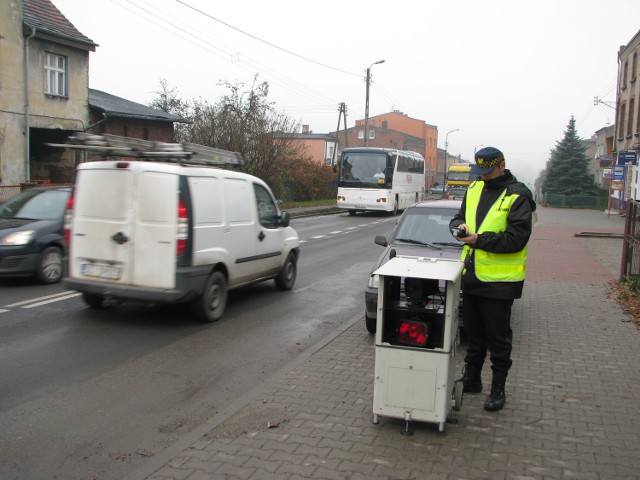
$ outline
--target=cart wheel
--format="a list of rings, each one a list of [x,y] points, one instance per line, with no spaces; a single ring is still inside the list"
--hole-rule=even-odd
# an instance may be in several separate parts
[[[463,397],[463,388],[464,386],[462,381],[456,381],[454,384],[453,398],[454,402],[453,406],[453,410],[460,411],[462,405]]]

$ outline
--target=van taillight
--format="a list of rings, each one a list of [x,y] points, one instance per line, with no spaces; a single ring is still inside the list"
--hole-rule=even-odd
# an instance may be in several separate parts
[[[67,201],[64,218],[63,235],[63,241],[68,248],[70,244],[71,232],[71,226],[73,210],[74,202],[74,195],[73,190]]]
[[[178,208],[177,240],[177,256],[181,256],[185,252],[188,236],[188,214],[186,205],[183,199],[180,197]]]
[[[425,347],[427,345],[428,335],[428,327],[425,322],[410,320],[404,320],[399,323],[398,328],[398,341],[406,345],[421,347]]]

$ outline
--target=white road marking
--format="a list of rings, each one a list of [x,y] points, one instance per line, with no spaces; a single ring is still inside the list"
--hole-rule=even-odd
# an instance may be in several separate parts
[[[68,295],[71,292],[67,291],[64,291],[59,293],[45,296],[27,300],[4,306],[8,308],[16,307],[31,303],[49,299],[52,298],[64,296]]]
[[[79,296],[82,293],[74,292],[65,296],[47,300],[37,303],[31,304],[23,307],[21,307],[26,309],[40,306],[55,302],[64,300]]]
[[[82,293],[65,291],[60,293],[50,295],[31,299],[4,306],[8,309],[1,309],[0,312],[5,312],[10,310],[6,310],[14,307],[31,308],[56,302],[66,300],[80,295]]]

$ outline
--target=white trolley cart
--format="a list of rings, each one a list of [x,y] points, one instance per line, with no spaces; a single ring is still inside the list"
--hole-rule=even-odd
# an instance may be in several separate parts
[[[396,256],[375,272],[379,277],[379,289],[375,346],[375,369],[373,411],[373,424],[379,423],[379,415],[406,420],[405,429],[402,433],[410,435],[409,422],[413,420],[438,423],[440,432],[444,431],[445,421],[455,422],[453,410],[459,411],[462,401],[462,383],[454,381],[456,348],[458,343],[458,317],[461,277],[463,262],[459,260],[419,257]]]

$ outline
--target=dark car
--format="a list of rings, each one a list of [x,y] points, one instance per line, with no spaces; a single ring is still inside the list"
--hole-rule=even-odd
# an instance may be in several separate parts
[[[33,187],[22,192],[0,205],[0,277],[33,277],[40,283],[49,284],[59,282],[63,275],[64,267],[65,247],[63,239],[63,225],[66,206],[72,189],[69,185],[55,187]]]
[[[395,255],[402,255],[437,258],[460,259],[463,244],[453,237],[449,229],[449,222],[458,211],[461,205],[459,200],[437,200],[423,201],[408,207],[400,218],[388,241],[384,236],[375,236],[375,243],[386,247],[373,267],[365,291],[365,319],[367,331],[375,334],[378,296],[378,276],[372,273],[389,260],[391,250],[395,250]]]
[[[432,186],[429,190],[429,194],[436,195],[444,195],[445,193],[445,188],[444,183],[440,185]]]
[[[465,187],[453,187],[448,190],[446,197],[447,199],[458,200],[462,200],[467,192],[467,188]]]

